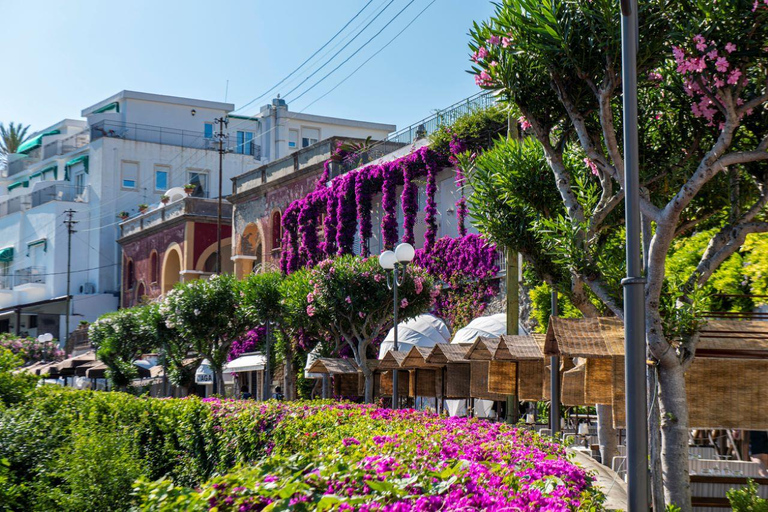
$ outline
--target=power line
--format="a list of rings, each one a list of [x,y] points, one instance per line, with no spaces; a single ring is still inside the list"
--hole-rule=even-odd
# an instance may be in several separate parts
[[[352,58],[379,35],[416,0],[410,0],[410,2],[402,9],[386,24],[375,34],[361,46],[351,55],[345,60],[338,65],[319,80],[312,85],[311,87],[292,99],[292,101],[296,101],[322,82],[341,67],[347,63]],[[295,88],[287,94],[289,94],[297,88]]]
[[[305,110],[310,107],[325,97],[336,89],[359,71],[363,67],[392,43],[404,32],[430,7],[438,0],[433,0],[423,9],[401,30],[391,39],[386,44],[360,64],[359,66],[348,75],[340,81],[332,88],[322,95],[304,107]]]
[[[368,23],[349,41],[337,52],[331,57],[320,67],[313,72],[295,87],[283,96],[289,95],[304,84],[323,68],[331,62],[359,36],[391,5],[395,0],[390,0],[378,14]],[[387,25],[399,15],[399,12]],[[409,5],[415,0],[411,0]]]
[[[322,46],[290,73],[270,88],[260,95],[259,95],[232,112],[237,112],[247,107],[265,96],[278,87],[297,72],[313,58],[325,48],[351,24],[374,0],[369,0],[353,17]]]

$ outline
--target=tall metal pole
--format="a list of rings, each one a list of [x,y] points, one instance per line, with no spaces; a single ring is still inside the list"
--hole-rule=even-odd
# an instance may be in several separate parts
[[[550,392],[551,396],[550,413],[550,428],[553,437],[557,437],[560,427],[560,378],[559,374],[560,364],[560,356],[550,356],[550,363],[551,367],[550,372]],[[551,293],[551,313],[550,320],[558,315],[558,292],[553,290]]]
[[[263,377],[263,385],[262,394],[263,400],[268,400],[271,396],[271,369],[270,360],[271,356],[270,335],[270,321],[267,319],[265,333],[265,355],[266,359]]]
[[[394,337],[393,346],[394,351],[399,351],[398,338],[398,311],[399,307],[398,302],[398,272],[399,264],[395,263],[393,271],[393,285],[394,309],[393,319],[394,323],[393,332]],[[393,391],[392,394],[392,408],[397,410],[399,406],[398,370],[394,368],[392,376]]]
[[[222,254],[221,245],[222,237],[221,233],[222,229],[222,203],[223,171],[223,161],[224,149],[223,145],[224,137],[225,136],[223,130],[227,120],[223,118],[218,118],[214,121],[219,124],[219,131],[217,135],[218,139],[219,165],[218,172],[218,201],[217,224],[217,258],[216,273],[221,275],[222,267]]]
[[[624,289],[625,367],[627,450],[628,508],[630,512],[646,512],[649,508],[647,424],[645,315],[644,294],[645,280],[642,275],[639,194],[639,160],[637,118],[637,85],[638,9],[637,0],[620,0],[622,19],[622,65],[624,137],[626,251],[627,277],[621,281]]]
[[[68,236],[67,259],[66,299],[65,339],[65,350],[69,350],[70,334],[71,292],[71,242],[72,234],[75,233],[74,226],[78,222],[73,220],[73,216],[76,212],[71,209],[64,212],[67,217],[64,223],[67,227]]]

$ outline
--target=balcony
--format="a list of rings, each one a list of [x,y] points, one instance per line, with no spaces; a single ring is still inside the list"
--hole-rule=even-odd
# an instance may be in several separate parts
[[[214,138],[206,138],[203,132],[197,132],[171,128],[115,121],[103,120],[90,126],[90,140],[95,141],[102,138],[114,138],[134,141],[177,146],[185,148],[216,151],[219,147],[218,141]],[[261,147],[252,141],[238,145],[235,134],[229,134],[224,142],[224,148],[229,152],[254,156],[255,160],[261,158]]]
[[[14,286],[18,286],[28,284],[45,284],[46,272],[46,267],[34,266],[21,269],[15,271],[14,276]]]
[[[14,276],[10,274],[0,275],[0,290],[10,290],[13,288]]]
[[[65,185],[56,181],[42,184],[35,190],[29,193],[23,195],[10,198],[0,202],[0,216],[8,215],[19,212],[24,212],[36,207],[53,201],[76,202],[88,203],[89,187],[81,188],[71,185]]]
[[[90,130],[84,130],[80,132],[63,139],[58,140],[45,145],[42,149],[42,158],[47,159],[55,156],[67,154],[85,146],[90,143]]]
[[[121,237],[126,237],[163,224],[170,221],[184,216],[200,218],[216,219],[218,215],[218,200],[193,197],[187,197],[160,207],[120,223]],[[222,204],[222,224],[227,225],[231,224],[232,210],[232,205],[225,201]]]

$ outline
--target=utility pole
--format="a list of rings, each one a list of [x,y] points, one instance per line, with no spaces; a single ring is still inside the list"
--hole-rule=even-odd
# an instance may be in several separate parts
[[[552,437],[558,437],[560,426],[560,377],[559,373],[560,369],[560,356],[550,356],[550,393],[551,397],[550,414],[550,425]],[[559,314],[558,307],[558,293],[554,288],[551,294],[551,310],[550,321]]]
[[[511,247],[506,247],[506,270],[505,274],[506,294],[506,330],[508,335],[519,335],[519,281],[518,252],[513,250]],[[507,395],[506,408],[506,422],[513,424],[517,423],[519,416],[519,408],[518,395]],[[516,121],[511,114],[511,107],[508,113],[508,120],[507,139],[520,140],[520,135]],[[517,390],[519,365],[516,365],[515,380],[515,388]]]
[[[218,174],[218,202],[217,225],[217,256],[216,273],[221,275],[222,265],[222,251],[221,247],[222,233],[222,208],[223,164],[223,156],[225,152],[224,145],[225,134],[224,129],[228,124],[226,117],[216,118],[215,123],[219,125],[219,130],[216,135],[218,142],[219,163]]]
[[[624,288],[625,369],[627,452],[628,510],[632,512],[646,512],[649,508],[648,450],[645,318],[645,305],[644,301],[645,279],[642,271],[640,238],[641,222],[640,215],[637,92],[637,55],[639,40],[638,17],[638,0],[620,0],[621,12],[624,156],[626,250],[626,267],[627,277],[621,281]]]
[[[66,300],[65,341],[65,349],[69,348],[70,330],[71,295],[70,293],[71,277],[71,243],[72,235],[76,232],[74,226],[79,222],[72,219],[76,211],[70,209],[64,212],[67,217],[64,223],[67,227],[68,237],[67,260]]]

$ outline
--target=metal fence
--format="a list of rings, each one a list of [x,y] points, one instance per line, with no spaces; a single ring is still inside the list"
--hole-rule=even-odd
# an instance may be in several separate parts
[[[391,134],[385,139],[373,145],[357,155],[351,155],[341,163],[340,168],[341,173],[346,172],[383,156],[415,141],[429,136],[437,131],[442,127],[453,124],[459,118],[470,113],[487,108],[495,104],[495,98],[490,91],[482,91],[444,109],[437,111],[429,117]]]
[[[29,267],[21,269],[15,271],[15,282],[14,286],[17,286],[25,284],[44,284],[46,275],[46,267],[34,266],[36,267]]]
[[[90,140],[94,141],[106,137],[176,146],[201,150],[218,150],[218,139],[211,137],[206,137],[204,133],[158,126],[104,120],[92,125],[90,129]],[[228,134],[223,146],[230,152],[251,155],[258,159],[261,155],[261,147],[253,141],[243,144],[238,144],[236,134]]]

